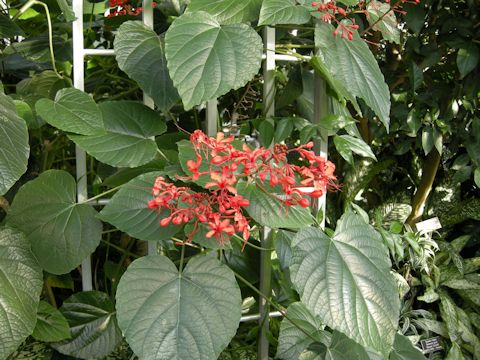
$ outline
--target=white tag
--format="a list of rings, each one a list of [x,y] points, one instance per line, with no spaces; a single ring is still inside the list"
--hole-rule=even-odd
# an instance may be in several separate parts
[[[418,223],[417,222],[416,227],[417,231],[430,232],[432,232],[441,228],[442,228],[442,226],[438,218],[439,217],[435,217]]]

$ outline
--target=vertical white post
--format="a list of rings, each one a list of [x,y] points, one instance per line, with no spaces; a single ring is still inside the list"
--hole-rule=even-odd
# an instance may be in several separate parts
[[[73,58],[73,79],[74,87],[80,90],[84,91],[84,49],[83,26],[83,0],[73,0],[73,4],[72,4],[76,19],[72,24]],[[86,155],[84,151],[77,146],[76,147],[76,168],[77,190],[77,200],[80,202],[84,201],[88,198],[87,181],[87,176]],[[82,287],[83,291],[93,290],[92,281],[92,274],[91,259],[89,255],[82,263],[82,269],[81,273],[82,277]]]
[[[275,85],[274,81],[275,61],[275,28],[265,27],[264,32],[264,43],[266,55],[263,72],[264,83],[263,88],[264,113],[266,117],[270,117],[274,116],[275,102]],[[258,343],[258,360],[268,360],[269,344],[267,335],[269,330],[269,305],[265,299],[261,297],[259,298],[260,328]],[[260,292],[268,298],[271,294],[271,251],[261,251],[260,278]],[[267,248],[272,248],[272,229],[265,227],[262,236],[262,247]]]
[[[326,83],[319,75],[315,74],[314,77],[314,106],[313,123],[318,124],[326,116],[330,113],[329,99],[326,90]],[[322,140],[315,141],[314,148],[315,153],[327,159],[328,155],[328,141],[327,134],[323,129],[321,134]],[[318,203],[316,205],[316,209],[322,211],[322,220],[320,224],[321,228],[325,228],[326,208],[326,198],[327,194],[326,193],[318,199]]]
[[[215,99],[207,102],[206,109],[206,120],[207,122],[206,127],[206,131],[208,136],[215,136],[217,132],[218,110],[217,104],[218,105],[217,99]]]
[[[153,9],[152,4],[152,0],[142,0],[142,6],[143,10],[142,15],[143,22],[148,28],[153,29],[154,25]],[[157,247],[158,243],[155,241],[147,241],[147,250],[149,255],[157,254]],[[143,93],[143,104],[153,109],[154,109],[154,102],[152,98],[147,95],[148,94]]]

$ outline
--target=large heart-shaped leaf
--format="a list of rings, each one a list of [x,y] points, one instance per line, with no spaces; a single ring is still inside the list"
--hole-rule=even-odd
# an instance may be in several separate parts
[[[286,207],[281,201],[276,199],[272,194],[268,194],[257,187],[256,185],[242,181],[238,183],[237,188],[239,194],[250,201],[250,205],[246,209],[249,215],[260,224],[272,228],[282,228],[299,229],[313,223],[313,218],[308,209],[298,206]]]
[[[170,239],[181,227],[171,224],[166,227],[161,227],[158,222],[168,213],[159,214],[148,207],[148,202],[153,198],[151,190],[157,177],[163,175],[161,172],[152,172],[140,175],[123,186],[112,198],[100,213],[100,218],[132,236],[139,239],[153,241]]]
[[[241,301],[240,290],[230,269],[211,256],[198,256],[191,259],[183,272],[179,273],[172,261],[164,256],[146,256],[133,262],[120,280],[116,296],[119,325],[132,349],[143,360],[166,359],[180,359],[184,360],[195,359],[216,359],[235,334],[241,315]]]
[[[301,230],[295,237],[292,244],[292,255],[290,267],[292,281],[300,295],[301,299],[314,314],[319,316],[326,325],[343,333],[360,344],[378,351],[387,356],[392,347],[397,327],[400,303],[395,282],[389,271],[391,265],[387,251],[379,234],[358,215],[349,211],[339,220],[333,239],[319,229],[311,227]]]
[[[260,66],[262,54],[262,41],[258,34],[249,26],[245,24],[222,25],[211,15],[203,11],[185,13],[176,19],[166,33],[165,44],[165,51],[170,75],[182,98],[185,108],[189,109],[196,105],[224,94],[232,89],[236,89],[246,84],[257,72]]]
[[[84,359],[103,358],[113,351],[123,337],[117,323],[114,305],[107,294],[97,291],[89,291],[74,294],[63,303],[60,309],[61,312],[67,320],[70,327],[71,338],[67,340],[51,345],[58,351],[64,354]]]
[[[259,21],[259,25],[293,24],[302,24],[306,23],[310,20],[311,16],[308,10],[304,7],[296,4],[295,0],[264,0],[262,4]]]
[[[119,101],[117,102],[105,102],[100,104],[100,108],[102,112],[105,126],[105,133],[90,136],[74,135],[69,136],[75,143],[96,159],[111,166],[126,167],[134,167],[143,165],[154,159],[157,154],[158,149],[153,137],[161,134],[166,131],[166,126],[164,121],[159,114],[141,103],[126,101]]]
[[[68,322],[59,310],[45,301],[41,301],[39,305],[37,316],[37,322],[34,330],[32,334],[33,338],[40,341],[49,342],[59,341],[70,338],[70,328]]]
[[[64,131],[84,135],[92,135],[103,132],[103,124],[101,112],[92,97],[80,90],[72,88],[66,88],[58,91],[54,101],[46,98],[39,100],[35,105],[36,112],[41,118],[51,125]]]
[[[146,93],[151,96],[158,107],[163,110],[168,110],[179,100],[179,96],[171,80],[169,75],[165,57],[163,40],[152,30],[148,28],[140,21],[127,21],[120,26],[114,41],[114,47],[117,61],[120,69],[126,72],[128,76],[135,80]]]
[[[10,228],[3,228],[0,232],[0,343],[0,359],[6,359],[32,332],[35,326],[38,303],[43,283],[42,272],[30,249],[30,245],[23,234]]]
[[[37,178],[22,186],[15,197],[7,217],[7,224],[19,229],[25,233],[40,264],[47,271],[54,274],[67,273],[80,264],[98,246],[101,237],[102,225],[100,221],[96,219],[97,212],[88,204],[77,204],[75,199],[76,191],[76,183],[73,177],[65,171],[57,170],[50,170],[43,173]]]
[[[2,144],[0,147],[0,195],[4,195],[26,171],[29,154],[28,129],[25,121],[16,114],[16,107],[13,101],[7,96],[0,92],[0,143]]]
[[[359,37],[358,33],[354,32],[353,41],[348,41],[332,36],[334,29],[332,25],[320,21],[316,27],[315,34],[315,44],[317,48],[317,54],[331,74],[347,87],[349,92],[355,96],[362,98],[369,107],[375,112],[387,129],[389,125],[390,101],[390,95],[388,87],[381,72],[377,62],[369,49],[367,44]]]
[[[262,2],[262,0],[244,0],[240,1],[236,0],[191,0],[187,10],[192,12],[199,11],[204,11],[215,17],[218,22],[222,24],[234,24],[251,21],[257,19]]]

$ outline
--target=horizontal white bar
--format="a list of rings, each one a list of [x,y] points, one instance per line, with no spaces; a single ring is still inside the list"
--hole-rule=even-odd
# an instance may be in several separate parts
[[[114,56],[115,54],[114,50],[112,49],[83,49],[83,52],[84,56]],[[302,59],[292,55],[280,54],[275,54],[275,60],[278,61],[288,61],[295,62],[302,61]],[[303,56],[306,60],[310,60],[312,56]],[[266,59],[266,54],[262,54],[262,59]]]
[[[97,56],[114,56],[115,54],[114,50],[112,49],[83,49],[83,55],[86,56],[96,55]]]
[[[242,316],[240,322],[244,322],[260,320],[261,316],[260,314],[254,314],[252,315],[248,315]],[[282,315],[284,314],[278,311],[274,311],[276,312],[270,312],[269,314],[269,318],[280,317],[284,316]]]

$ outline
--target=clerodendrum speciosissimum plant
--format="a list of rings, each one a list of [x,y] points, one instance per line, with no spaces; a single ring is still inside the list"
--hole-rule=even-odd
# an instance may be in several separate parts
[[[400,13],[405,14],[401,7],[406,3],[410,3],[416,5],[420,4],[420,0],[400,0],[392,2],[391,0],[379,1],[360,1],[353,7],[340,7],[335,0],[324,0],[322,1],[315,1],[311,3],[314,12],[318,12],[320,20],[327,23],[336,25],[336,29],[332,32],[334,36],[340,35],[342,39],[353,40],[354,31],[358,31],[359,27],[355,22],[354,14],[363,14],[368,18],[370,15],[368,10],[379,10],[382,15],[378,15],[382,18],[385,17],[395,17],[395,13]],[[382,8],[386,4],[391,5],[388,11],[381,10]]]
[[[251,149],[245,143],[241,150],[233,147],[234,136],[226,138],[223,133],[218,133],[215,138],[206,136],[201,130],[196,130],[190,138],[195,154],[196,160],[188,160],[186,164],[191,176],[177,178],[184,181],[204,181],[206,192],[196,192],[187,186],[178,187],[162,177],[157,177],[152,191],[154,198],[149,202],[148,206],[159,211],[166,209],[170,211],[170,215],[160,220],[160,225],[164,227],[172,223],[178,225],[193,222],[193,229],[189,235],[189,241],[198,230],[200,223],[206,223],[208,227],[207,238],[214,237],[221,245],[226,239],[226,235],[232,235],[237,232],[242,233],[246,242],[249,236],[249,222],[242,209],[249,206],[249,200],[238,194],[235,186],[239,180],[254,182],[258,188],[280,201],[285,207],[287,212],[290,206],[299,205],[307,208],[310,203],[309,198],[317,198],[323,195],[327,189],[335,187],[334,164],[310,150],[313,146],[312,142],[293,149],[281,144],[275,145],[273,149],[259,148]],[[287,156],[295,156],[306,165],[289,164]],[[273,194],[267,190],[267,183],[269,188],[280,189]]]

